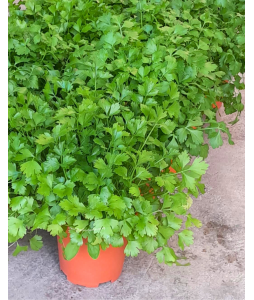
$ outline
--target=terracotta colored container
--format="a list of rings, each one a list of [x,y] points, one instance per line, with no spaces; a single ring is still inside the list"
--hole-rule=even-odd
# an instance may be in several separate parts
[[[216,101],[216,105],[214,104],[212,104],[212,108],[216,108],[217,106],[218,110],[222,105],[222,102],[218,101]]]
[[[98,287],[100,283],[104,283],[109,281],[113,282],[117,280],[121,274],[124,262],[125,257],[124,250],[127,243],[127,239],[124,239],[124,245],[121,247],[115,248],[110,245],[106,250],[100,250],[99,257],[95,260],[90,257],[87,249],[86,240],[84,240],[84,244],[80,248],[77,254],[74,258],[69,261],[64,259],[62,245],[59,241],[59,237],[57,237],[58,245],[59,258],[60,268],[67,277],[67,280],[74,284],[75,284],[91,288],[94,287]],[[70,239],[68,231],[68,236],[62,240],[65,246],[69,243]]]

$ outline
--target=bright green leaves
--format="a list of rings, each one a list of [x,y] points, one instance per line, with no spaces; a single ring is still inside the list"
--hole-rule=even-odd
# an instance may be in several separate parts
[[[74,183],[68,180],[64,183],[65,184],[61,183],[57,184],[53,189],[53,192],[58,196],[61,198],[63,198],[65,196],[71,196],[73,189],[75,185]]]
[[[82,19],[80,17],[75,24],[74,23],[73,27],[76,31],[80,32],[81,30]]]
[[[131,234],[132,230],[132,229],[128,223],[127,221],[123,221],[122,224],[120,233],[125,237],[129,236]]]
[[[176,182],[174,178],[174,175],[170,174],[166,174],[168,175],[163,175],[159,177],[156,177],[155,180],[157,182],[158,186],[163,187],[164,185],[166,189],[171,193],[173,193],[175,189],[175,186]]]
[[[37,251],[41,249],[43,245],[42,238],[41,236],[35,235],[34,237],[30,239],[30,245],[31,249]]]
[[[190,144],[190,147],[195,147],[195,145],[200,145],[204,143],[203,131],[200,130],[196,127],[204,125],[200,118],[197,118],[197,119],[189,121],[186,127],[182,127],[176,130],[177,135],[180,143],[185,143],[188,137],[190,138],[188,140]]]
[[[56,224],[51,224],[47,227],[47,231],[50,232],[51,235],[54,236],[58,235],[63,232],[63,229],[60,225]]]
[[[112,116],[118,114],[120,111],[120,107],[119,103],[114,103],[116,104],[112,104],[110,107],[109,116]]]
[[[92,120],[95,116],[97,112],[98,108],[98,107],[93,101],[89,99],[85,99],[79,107],[79,111],[78,120],[81,125],[85,127],[89,126],[91,124]]]
[[[16,168],[16,164],[14,164],[8,163],[8,180],[16,180],[19,174],[19,173]]]
[[[207,51],[208,49],[209,51],[209,46],[206,39],[202,38],[204,39],[201,38],[199,41],[199,49]]]
[[[78,246],[82,246],[83,244],[83,239],[82,234],[77,232],[73,230],[69,230],[70,236],[70,238],[71,242],[77,244]]]
[[[170,81],[170,89],[169,94],[170,98],[170,102],[174,102],[174,101],[178,100],[180,93],[178,90],[177,84],[176,83],[172,81],[171,83]]]
[[[142,247],[139,242],[135,241],[128,241],[128,243],[125,248],[124,252],[126,256],[130,256],[134,257],[138,256],[138,255],[140,251],[138,250],[142,249]]]
[[[137,197],[138,196],[140,195],[140,191],[138,186],[133,184],[130,188],[129,191],[130,194]]]
[[[151,69],[149,66],[143,67],[142,65],[138,70],[138,74],[143,78],[147,75],[148,75]],[[143,92],[144,94],[144,91],[142,91]],[[142,90],[142,88],[140,89]]]
[[[192,165],[183,171],[182,175],[183,179],[183,185],[192,190],[196,188],[195,187],[196,179],[200,178],[206,171],[208,167],[208,166],[203,160],[202,162],[202,158],[196,158]]]
[[[114,172],[115,173],[121,177],[123,177],[125,180],[127,177],[127,172],[128,172],[127,168],[123,167],[119,167],[115,169]]]
[[[141,246],[142,244],[142,249],[148,253],[149,254],[153,253],[158,247],[158,242],[152,237],[145,237],[142,241]]]
[[[123,153],[119,154],[117,154],[114,160],[114,165],[122,165],[122,163],[127,161],[129,158],[129,156],[127,154]]]
[[[157,225],[160,223],[155,219],[153,215],[149,215],[148,217],[144,216],[140,216],[139,220],[136,226],[136,229],[141,236],[144,236],[145,234],[149,236],[156,236],[158,229]]]
[[[25,180],[23,177],[22,180],[17,181],[12,183],[12,187],[15,193],[22,195],[24,195],[26,191],[26,185]]]
[[[33,226],[32,230],[39,229],[45,229],[46,231],[50,218],[51,220],[51,214],[49,212],[48,207],[45,207],[39,211],[36,216],[33,223]]]
[[[109,214],[113,214],[118,218],[120,219],[122,216],[122,214],[126,207],[125,201],[120,197],[116,195],[112,195],[108,200],[108,205],[110,209],[109,212]]]
[[[159,251],[156,255],[156,257],[159,263],[163,263],[164,262],[165,264],[172,265],[172,263],[176,262],[177,258],[173,249],[168,247],[163,247],[161,251]]]
[[[180,143],[184,143],[187,138],[188,132],[186,128],[180,128],[176,130],[177,135]]]
[[[21,165],[21,171],[28,177],[30,177],[36,174],[39,174],[40,173],[42,168],[41,167],[36,161],[32,160],[27,162],[26,162],[22,164]]]
[[[194,218],[193,218],[191,214],[188,214],[187,217],[186,224],[185,222],[185,227],[188,228],[194,225],[195,227],[199,228],[203,225],[202,224],[198,219]]]
[[[39,135],[38,140],[37,138],[36,143],[40,144],[41,145],[45,145],[43,146],[50,144],[54,142],[54,138],[48,133],[44,133],[44,134]]]
[[[19,211],[20,213],[31,212],[33,210],[32,208],[34,200],[32,197],[22,196],[18,196],[11,199],[11,201],[10,206],[13,211]]]
[[[133,119],[132,119],[128,121],[127,126],[127,127],[130,131],[132,135],[139,137],[144,137],[147,131],[147,124],[145,120]]]
[[[217,6],[222,7],[220,6],[225,7],[226,7],[226,6],[228,2],[228,0],[216,0],[215,3]]]
[[[64,256],[66,260],[70,260],[75,257],[79,250],[79,248],[81,247],[76,244],[72,242],[69,242],[67,246],[64,249]]]
[[[198,144],[198,145],[203,143],[204,142],[203,133],[204,132],[194,129],[188,129],[189,132],[194,143],[194,144]]]
[[[94,167],[98,170],[102,177],[107,177],[107,178],[112,176],[112,172],[111,169],[105,162],[102,158],[100,158],[94,163]]]
[[[139,152],[138,165],[141,165],[153,160],[153,158],[154,156],[152,151],[148,151],[144,150],[141,152]]]
[[[182,25],[179,24],[175,26],[174,34],[182,36],[182,35],[186,35],[186,34],[188,30],[187,28]]]
[[[75,226],[75,230],[79,232],[80,231],[84,230],[88,225],[89,221],[87,220],[75,220],[74,224],[73,225]]]
[[[178,235],[178,244],[181,250],[184,250],[185,245],[187,246],[191,246],[189,245],[193,244],[193,232],[189,230],[186,229],[184,230],[180,233]]]
[[[229,143],[233,144],[227,125],[216,121],[216,110],[211,107],[217,101],[223,101],[226,114],[243,111],[242,98],[234,94],[236,89],[245,89],[238,73],[244,73],[244,2],[236,5],[227,0],[205,1],[154,1],[130,1],[128,7],[123,3],[112,5],[107,0],[99,10],[95,1],[58,1],[57,5],[45,1],[38,5],[28,2],[26,11],[20,14],[18,6],[10,4],[8,57],[9,95],[9,168],[8,172],[9,188],[9,241],[14,242],[23,237],[27,229],[44,229],[54,236],[63,234],[66,227],[70,228],[71,241],[64,250],[67,259],[74,257],[86,237],[89,255],[96,260],[101,248],[106,249],[108,245],[121,246],[125,235],[129,240],[125,251],[127,255],[135,256],[142,250],[152,253],[159,247],[163,247],[157,254],[158,260],[169,265],[178,262],[173,250],[166,246],[167,241],[181,228],[184,217],[186,230],[179,233],[179,247],[184,248],[192,243],[192,235],[188,228],[193,226],[200,227],[202,223],[191,216],[188,211],[192,203],[191,197],[205,192],[201,179],[207,169],[207,165],[200,157],[206,158],[208,154],[208,144],[204,138],[206,133],[212,149],[223,145],[222,132],[227,133]],[[31,249],[38,250],[42,245],[42,239],[36,235],[30,241]],[[17,245],[15,254],[28,248]],[[60,18],[55,17],[59,10]]]
[[[138,90],[140,95],[147,97],[149,96],[153,96],[157,95],[159,91],[156,87],[156,80],[150,79],[145,79],[145,81],[143,85],[139,85]]]
[[[111,237],[109,237],[111,238],[106,241],[110,242],[108,243],[114,247],[122,247],[124,245],[124,241],[123,237],[116,233]]]
[[[88,243],[88,252],[89,254],[93,259],[97,259],[99,255],[100,251],[100,247],[97,243],[97,245],[93,245],[90,243]]]
[[[23,160],[27,158],[34,157],[34,155],[27,149],[23,149],[19,150],[20,154],[17,154],[15,157],[15,161],[19,161]]]
[[[189,163],[190,159],[190,158],[186,151],[182,152],[178,157],[178,163],[181,168],[183,168]]]
[[[136,174],[135,178],[140,178],[138,179],[144,180],[148,178],[151,178],[152,176],[152,174],[148,172],[145,168],[141,167],[137,167],[136,170]]]
[[[107,33],[106,35],[102,37],[102,41],[111,48],[116,44],[118,39],[116,35],[111,31],[112,32]]]
[[[218,132],[213,132],[209,134],[209,142],[213,149],[217,148],[223,145],[223,142],[220,131],[216,131]]]
[[[167,215],[168,226],[174,229],[175,230],[179,230],[181,228],[182,220],[178,218],[172,213],[172,214]]]
[[[29,250],[28,249],[28,246],[21,246],[17,243],[16,249],[14,251],[12,255],[15,256],[17,256],[20,252],[25,251]]]
[[[167,240],[174,235],[175,231],[173,228],[165,226],[159,226],[159,233]]]
[[[167,120],[167,121],[159,125],[163,133],[167,134],[171,134],[175,128],[176,126],[177,125],[173,122],[169,120]]]
[[[245,43],[245,35],[241,34],[239,35],[237,35],[236,39],[238,44],[240,45],[244,45]]]
[[[39,34],[38,34],[34,36],[34,43],[37,44],[39,43],[41,39],[41,35]]]
[[[110,198],[112,194],[109,190],[107,186],[105,186],[101,189],[100,193],[100,197],[99,195],[100,199],[104,202],[102,203],[107,203],[108,199]],[[90,199],[92,197],[97,199],[97,196],[91,195],[89,195],[88,201],[89,199],[89,204],[90,204],[90,201],[92,205],[92,202],[96,202],[97,201],[93,199],[91,200]]]
[[[206,64],[205,62],[204,68],[201,69],[200,72],[201,73],[204,75],[207,75],[212,72],[216,70],[217,69],[217,65],[213,64],[209,62],[207,62]]]
[[[145,48],[144,53],[148,55],[150,55],[154,54],[157,50],[157,46],[154,39],[150,39],[152,40],[148,40],[148,41]]]
[[[188,164],[190,160],[190,158],[187,153],[186,151],[180,154],[177,161],[178,161],[179,166],[181,167],[181,171],[180,172],[182,176],[182,187],[186,187],[192,191],[196,189],[196,185],[198,185],[198,181],[197,181],[206,171],[208,167],[208,164],[203,161],[202,157],[196,158],[191,165]]]
[[[103,217],[101,211],[103,211],[107,210],[107,201],[111,194],[106,192],[102,190],[99,197],[93,194],[88,196],[88,206],[89,210],[86,215],[86,219],[87,218],[93,219],[94,217],[99,218]],[[107,191],[107,189],[105,186],[105,190]],[[89,217],[88,215],[89,213]]]
[[[44,196],[49,196],[51,192],[52,188],[53,180],[53,174],[47,174],[49,175],[43,174],[42,174],[38,176],[39,183],[39,187],[37,191],[40,194]]]
[[[80,213],[84,213],[86,212],[86,208],[85,207],[79,200],[77,196],[69,196],[68,199],[65,199],[60,202],[60,204],[59,204],[62,209],[68,212],[68,214],[72,216],[76,216]]]
[[[16,239],[18,239],[23,238],[26,233],[26,228],[22,220],[14,217],[9,217],[8,222],[8,233]]]
[[[113,219],[103,219],[99,220],[96,220],[94,223],[94,228],[93,226],[94,232],[95,233],[100,233],[101,237],[107,238],[113,235],[113,230],[116,230],[118,227],[118,221]]]
[[[44,162],[43,163],[43,168],[44,172],[54,172],[58,170],[60,166],[59,162],[58,162],[57,158],[53,157],[48,157],[46,161]]]
[[[109,117],[117,114],[120,112],[120,107],[119,103],[110,104],[108,101],[103,99],[99,104],[100,106]]]
[[[64,169],[65,167],[65,169],[71,167],[69,166],[76,162],[76,159],[75,158],[68,155],[67,155],[63,157],[63,161],[61,165]]]
[[[208,164],[201,159],[203,158],[196,158],[193,162],[191,166],[188,168],[188,172],[189,170],[190,172],[195,173],[196,176],[199,177],[202,175],[204,175],[208,167]]]
[[[96,175],[92,172],[90,172],[90,173],[86,175],[83,181],[84,184],[89,191],[92,191],[96,189],[99,183],[99,180]]]
[[[177,214],[182,215],[186,214],[186,210],[188,210],[188,199],[189,199],[186,194],[182,192],[178,192],[173,195],[172,194],[169,198],[169,205],[165,206],[168,202],[166,201],[164,201],[163,207],[168,207]]]

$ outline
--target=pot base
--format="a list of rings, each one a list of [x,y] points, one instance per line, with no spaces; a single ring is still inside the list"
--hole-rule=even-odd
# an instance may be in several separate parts
[[[58,239],[58,246],[60,269],[67,277],[67,280],[74,284],[92,288],[98,287],[102,283],[109,282],[107,281],[113,282],[117,280],[121,274],[124,262],[125,257],[124,250],[127,243],[126,239],[124,239],[124,246],[115,248],[110,245],[105,251],[101,249],[98,258],[94,260],[89,255],[85,238],[83,244],[80,248],[77,254],[74,258],[69,261],[65,260],[63,253],[63,245],[59,243],[59,236]],[[69,233],[67,232],[68,236],[62,240],[65,247],[70,241]]]
[[[112,283],[116,281],[120,277],[121,273],[116,277],[114,279],[108,280],[101,282],[97,283],[93,282],[84,281],[84,279],[80,279],[80,280],[75,277],[74,278],[69,276],[65,273],[63,269],[60,268],[60,269],[66,276],[67,280],[73,284],[87,287],[88,288],[95,288],[99,287],[99,285],[103,283],[110,282]]]

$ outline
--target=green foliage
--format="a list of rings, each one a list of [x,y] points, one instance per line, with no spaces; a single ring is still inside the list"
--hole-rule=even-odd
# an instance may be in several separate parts
[[[9,0],[9,112],[9,221],[8,234],[10,243],[15,243],[27,233],[41,229],[62,237],[69,226],[71,242],[63,248],[66,259],[73,259],[86,238],[90,256],[96,260],[101,249],[106,249],[110,244],[115,247],[123,246],[123,236],[128,242],[124,252],[128,256],[137,256],[140,250],[151,253],[160,248],[156,255],[159,262],[179,265],[177,256],[166,242],[177,233],[180,250],[193,243],[193,233],[188,228],[193,226],[200,227],[201,223],[188,212],[193,198],[204,192],[204,186],[200,181],[208,166],[203,160],[209,155],[206,134],[212,149],[224,144],[220,133],[227,133],[229,143],[233,144],[229,131],[224,122],[217,122],[213,102],[222,101],[227,114],[242,111],[241,94],[235,94],[235,89],[245,89],[239,74],[245,71],[244,2],[235,0],[179,1],[154,0],[148,1],[86,0],[59,1],[45,0],[25,0],[26,10],[22,11]],[[42,247],[42,238],[36,234],[30,240],[30,248],[36,251]],[[28,248],[17,245],[14,255]]]
[[[31,249],[37,251],[43,246],[42,237],[37,235],[34,236],[34,237],[30,239],[30,245]]]

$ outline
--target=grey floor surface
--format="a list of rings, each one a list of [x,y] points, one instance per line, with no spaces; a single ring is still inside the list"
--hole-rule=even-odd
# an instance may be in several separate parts
[[[97,289],[91,289],[71,284],[67,281],[65,276],[59,269],[56,238],[43,232],[44,246],[39,252],[30,251],[22,253],[16,257],[9,256],[9,300],[85,300],[101,299],[130,300],[210,300],[244,300],[244,273],[245,265],[244,258],[245,210],[244,206],[245,202],[245,125],[244,113],[242,113],[240,121],[230,129],[235,145],[229,146],[225,136],[224,145],[218,149],[211,149],[207,161],[210,166],[208,171],[202,179],[206,186],[206,193],[195,199],[190,212],[202,221],[204,227],[194,230],[195,240],[194,245],[186,249],[185,253],[192,265],[187,267],[169,267],[158,263],[155,257],[142,252],[137,258],[126,258],[122,274],[117,282],[101,284]],[[227,122],[232,120],[233,116],[225,116],[222,109],[220,119]]]

